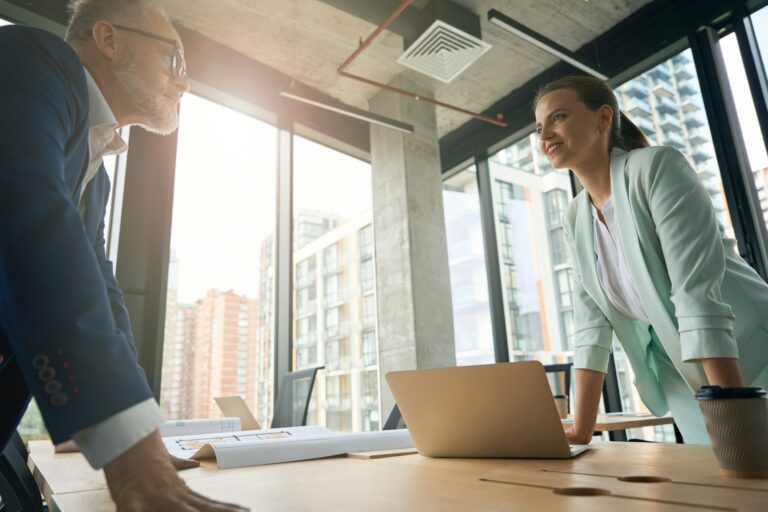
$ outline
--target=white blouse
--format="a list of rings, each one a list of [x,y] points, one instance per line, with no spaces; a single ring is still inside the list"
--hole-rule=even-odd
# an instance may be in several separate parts
[[[597,258],[597,277],[602,289],[614,307],[625,315],[633,319],[651,323],[640,300],[635,283],[632,279],[622,248],[617,225],[616,225],[612,201],[610,197],[601,210],[605,224],[600,221],[597,209],[592,205],[595,247],[595,251]]]

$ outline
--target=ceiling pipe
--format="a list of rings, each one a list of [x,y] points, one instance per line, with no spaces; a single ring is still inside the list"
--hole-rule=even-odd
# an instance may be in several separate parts
[[[388,91],[409,97],[415,100],[425,102],[470,116],[479,120],[501,127],[508,127],[508,123],[504,121],[502,114],[497,114],[496,118],[471,111],[402,89],[368,79],[348,72],[346,68],[372,43],[374,39],[394,21],[412,2],[412,0],[403,0],[395,9],[374,31],[367,39],[361,40],[358,47],[337,69],[337,73],[342,76]]]

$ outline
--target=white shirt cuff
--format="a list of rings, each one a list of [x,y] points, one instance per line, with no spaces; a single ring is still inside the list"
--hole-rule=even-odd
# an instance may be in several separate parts
[[[164,418],[156,401],[151,398],[126,409],[93,426],[87,428],[73,434],[72,438],[93,468],[100,469],[157,429],[164,423]]]

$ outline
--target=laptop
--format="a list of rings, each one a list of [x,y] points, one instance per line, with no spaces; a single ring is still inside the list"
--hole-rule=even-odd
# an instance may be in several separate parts
[[[543,366],[537,361],[519,362],[408,371],[388,372],[386,378],[419,453],[431,457],[568,459],[587,450],[587,445],[569,446],[564,431]]]

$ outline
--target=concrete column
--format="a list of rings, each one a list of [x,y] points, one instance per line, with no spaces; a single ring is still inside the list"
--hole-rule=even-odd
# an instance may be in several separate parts
[[[435,107],[391,92],[382,91],[371,99],[371,111],[414,125],[415,133],[411,135],[371,124],[371,148],[374,220],[379,357],[381,377],[381,400],[382,424],[386,421],[395,403],[384,377],[388,371],[455,366],[455,346],[451,294],[442,194],[441,171]],[[408,75],[400,75],[390,85],[429,95],[428,91]]]

